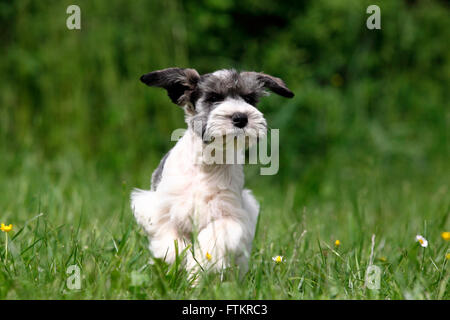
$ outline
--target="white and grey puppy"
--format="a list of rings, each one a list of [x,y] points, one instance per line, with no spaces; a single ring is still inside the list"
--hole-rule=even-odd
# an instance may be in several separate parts
[[[149,236],[149,249],[154,257],[164,259],[169,263],[174,263],[176,255],[175,242],[176,240],[179,253],[189,245],[195,244],[187,253],[184,266],[191,272],[198,270],[199,266],[205,269],[220,270],[236,263],[242,272],[246,272],[260,206],[250,191],[244,188],[244,176],[242,164],[210,164],[194,161],[201,149],[218,137],[247,135],[253,137],[265,135],[267,126],[263,115],[256,107],[259,98],[267,93],[266,89],[285,97],[290,98],[294,96],[281,79],[266,74],[254,72],[238,72],[234,70],[221,70],[200,76],[195,69],[171,68],[147,73],[140,78],[147,85],[165,88],[171,100],[176,104],[183,107],[188,128],[183,136],[163,158],[151,178],[151,191],[135,190],[131,196],[131,206],[137,221]]]

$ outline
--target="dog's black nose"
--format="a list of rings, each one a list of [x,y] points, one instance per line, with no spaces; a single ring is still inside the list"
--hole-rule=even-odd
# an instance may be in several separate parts
[[[237,128],[242,128],[246,126],[248,122],[248,118],[246,114],[245,113],[237,112],[233,114],[231,118],[234,126],[239,127]]]

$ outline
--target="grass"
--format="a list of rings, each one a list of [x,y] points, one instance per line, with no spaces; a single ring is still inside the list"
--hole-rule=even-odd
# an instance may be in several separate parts
[[[449,208],[448,187],[445,175],[418,175],[400,180],[379,163],[368,166],[334,168],[343,164],[336,163],[328,169],[326,182],[314,196],[308,194],[308,187],[301,181],[283,186],[264,187],[267,177],[261,176],[248,179],[249,184],[260,201],[262,208],[248,273],[243,281],[239,281],[236,270],[228,270],[222,282],[219,275],[206,275],[195,289],[186,281],[186,273],[177,266],[169,266],[159,261],[152,265],[148,264],[147,240],[134,221],[128,202],[129,192],[134,185],[111,175],[101,175],[98,166],[75,156],[56,158],[49,162],[42,162],[36,154],[3,154],[0,173],[0,222],[12,223],[15,229],[9,233],[8,258],[6,262],[3,238],[0,242],[0,299],[406,299],[449,299],[449,260],[444,259],[450,245],[440,237],[441,232],[449,229]],[[370,290],[365,285],[365,272],[370,262],[371,250],[371,236],[375,234],[373,261],[382,270],[380,290]],[[67,286],[67,269],[71,264],[81,267],[82,285],[80,290],[70,290]],[[414,239],[418,233],[430,240],[427,248],[420,247]],[[277,265],[271,258],[281,254],[286,261]],[[145,173],[140,181],[140,187],[147,186],[149,175]],[[339,247],[333,245],[337,238],[341,243]],[[248,177],[255,173],[249,168]]]

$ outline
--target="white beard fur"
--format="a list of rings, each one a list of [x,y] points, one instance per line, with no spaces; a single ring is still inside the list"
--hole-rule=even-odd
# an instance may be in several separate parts
[[[174,263],[176,254],[174,241],[178,242],[178,252],[182,252],[191,242],[191,235],[196,235],[194,248],[188,250],[184,261],[187,270],[193,273],[199,270],[199,265],[206,270],[220,271],[234,263],[239,265],[241,275],[248,270],[248,264],[259,211],[259,205],[250,190],[244,189],[244,179],[243,166],[239,164],[208,165],[194,162],[192,158],[195,153],[195,143],[202,143],[201,138],[191,130],[187,130],[171,151],[166,160],[160,181],[156,191],[135,190],[131,196],[131,206],[138,224],[144,229],[149,239],[149,248],[153,257],[163,259],[169,263]]]

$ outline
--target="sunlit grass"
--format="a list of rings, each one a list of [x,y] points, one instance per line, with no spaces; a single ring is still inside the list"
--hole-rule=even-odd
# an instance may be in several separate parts
[[[134,221],[128,203],[128,194],[132,187],[128,182],[97,174],[91,164],[65,159],[42,165],[30,155],[30,159],[21,161],[13,176],[4,170],[0,171],[0,222],[14,224],[14,230],[9,233],[8,261],[5,257],[5,246],[0,241],[0,298],[7,299],[273,299],[444,299],[450,298],[448,263],[449,242],[442,237],[442,232],[449,230],[448,212],[449,201],[443,180],[437,179],[425,185],[414,181],[385,183],[383,177],[371,175],[357,177],[355,184],[361,184],[361,188],[340,184],[339,178],[330,179],[322,192],[303,203],[298,203],[298,194],[304,191],[301,183],[267,189],[249,181],[261,203],[262,209],[254,244],[249,272],[241,282],[236,269],[228,270],[224,275],[204,274],[195,288],[190,284],[186,272],[178,265],[169,266],[159,260],[149,265],[150,254],[147,249],[147,240]],[[372,255],[373,264],[382,269],[380,290],[369,290],[365,283],[365,274]],[[67,267],[77,265],[81,268],[82,284],[80,291],[67,288]],[[414,237],[418,234],[424,235],[429,243],[427,248],[421,247]],[[375,234],[374,253],[371,252],[371,238]],[[273,261],[276,256],[283,256],[282,261]],[[5,159],[5,168],[12,164]]]

